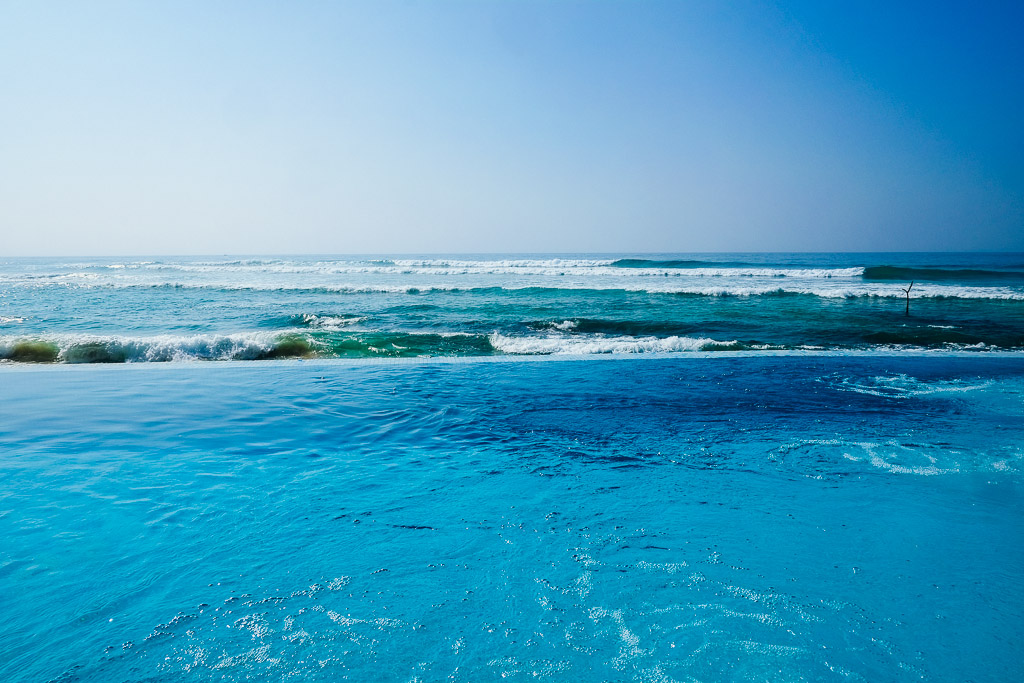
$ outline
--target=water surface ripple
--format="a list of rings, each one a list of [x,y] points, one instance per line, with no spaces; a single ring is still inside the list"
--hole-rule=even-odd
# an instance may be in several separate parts
[[[1024,362],[1012,357],[851,357],[835,356],[719,357],[535,362],[394,362],[387,364],[293,361],[252,364],[0,368],[0,679],[7,681],[309,680],[880,681],[1002,681],[1022,678],[1023,555],[1022,445],[1024,441]]]

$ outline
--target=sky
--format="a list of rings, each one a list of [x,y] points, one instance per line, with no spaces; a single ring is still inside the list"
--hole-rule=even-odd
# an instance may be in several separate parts
[[[61,255],[819,251],[1024,251],[1024,43],[1018,34],[1024,15],[1022,3],[910,2],[497,1],[237,2],[65,2],[0,0],[0,256]]]

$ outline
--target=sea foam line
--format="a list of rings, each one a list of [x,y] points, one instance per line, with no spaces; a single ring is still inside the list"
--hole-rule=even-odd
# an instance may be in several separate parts
[[[747,297],[793,295],[805,295],[828,299],[848,299],[867,298],[902,299],[906,295],[895,287],[874,284],[850,285],[823,288],[795,285],[780,286],[777,282],[731,286],[630,284],[621,282],[607,283],[559,283],[555,286],[537,283],[525,283],[521,285],[482,285],[478,286],[434,283],[397,285],[365,285],[347,284],[316,286],[269,283],[192,283],[170,282],[146,283],[100,283],[90,282],[58,283],[50,282],[45,285],[38,283],[28,287],[61,286],[82,289],[171,289],[240,292],[244,291],[337,294],[426,294],[452,292],[480,293],[491,292],[521,292],[527,290],[542,292],[623,292],[665,295],[684,295],[714,297]],[[961,287],[945,285],[923,285],[914,287],[912,299],[950,299],[1024,301],[1024,290],[1004,287]]]
[[[386,263],[338,262],[297,263],[293,262],[165,263],[131,266],[124,264],[87,266],[82,264],[80,269],[73,272],[21,274],[21,278],[48,280],[66,278],[97,279],[103,277],[139,277],[123,271],[174,272],[204,274],[236,274],[267,275],[308,274],[329,276],[374,274],[383,275],[467,276],[500,275],[556,277],[568,276],[585,277],[630,278],[668,277],[675,278],[786,278],[805,279],[860,278],[864,271],[864,267],[830,268],[770,267],[752,266],[706,266],[687,268],[663,267],[616,267],[609,261],[592,261],[553,259],[543,261],[521,260],[497,261],[395,261]],[[95,267],[106,271],[117,270],[117,274],[92,272]]]
[[[736,341],[721,341],[709,338],[671,336],[666,338],[621,336],[613,337],[590,337],[586,338],[553,336],[539,337],[511,337],[495,332],[489,336],[490,345],[502,353],[533,355],[569,354],[578,355],[657,353],[703,351],[739,350],[747,347]]]

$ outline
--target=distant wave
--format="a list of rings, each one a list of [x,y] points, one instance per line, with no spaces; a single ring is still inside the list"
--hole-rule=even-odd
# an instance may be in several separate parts
[[[318,284],[329,285],[340,276],[346,279],[371,280],[376,276],[414,276],[456,278],[460,276],[510,276],[501,284],[508,285],[521,278],[544,278],[615,279],[666,278],[683,281],[729,278],[876,281],[982,282],[1015,284],[1024,282],[1024,265],[990,268],[968,268],[952,266],[912,266],[886,265],[858,266],[761,264],[742,261],[719,261],[700,259],[611,258],[471,258],[333,259],[311,260],[286,258],[182,261],[141,261],[117,263],[56,263],[48,266],[49,272],[32,270],[0,275],[0,283],[15,285],[42,282],[88,286],[95,284],[151,284],[162,279],[195,284],[199,281],[226,280],[242,287],[249,283],[312,276]]]
[[[719,297],[743,297],[804,295],[830,299],[853,298],[904,298],[900,288],[882,281],[870,282],[865,280],[848,278],[819,283],[813,281],[779,280],[760,281],[753,279],[736,282],[656,280],[641,283],[615,282],[599,283],[595,282],[559,283],[555,286],[525,282],[521,286],[503,285],[456,285],[438,284],[309,286],[273,283],[194,283],[172,282],[146,283],[102,282],[50,283],[35,286],[56,286],[89,289],[171,289],[234,292],[276,292],[349,295],[374,294],[406,294],[469,293],[474,294],[521,293],[544,294],[599,292],[635,292],[659,295],[681,295]],[[913,288],[912,299],[1024,300],[1024,289],[1008,286],[921,284]]]
[[[966,269],[928,268],[890,266],[884,265],[865,268],[862,276],[865,280],[926,281],[999,281],[1024,282],[1024,271],[1000,270]]]
[[[41,280],[58,282],[71,281],[140,282],[146,279],[176,273],[245,279],[294,275],[332,276],[395,275],[438,276],[493,276],[582,277],[632,278],[645,277],[699,278],[855,278],[863,273],[863,267],[781,267],[733,262],[727,263],[710,261],[623,259],[615,260],[569,259],[469,261],[446,259],[429,260],[292,262],[288,261],[251,261],[119,264],[96,266],[69,264],[61,267],[80,270],[44,273],[21,273],[3,279],[9,282]]]
[[[659,260],[632,258],[625,258],[613,261],[607,265],[612,267],[623,268],[634,268],[667,269],[676,268],[682,269],[695,268],[721,268],[748,267],[754,265],[746,262],[729,262],[694,260]]]

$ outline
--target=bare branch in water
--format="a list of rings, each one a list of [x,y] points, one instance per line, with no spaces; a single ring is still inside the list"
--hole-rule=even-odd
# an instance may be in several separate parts
[[[911,281],[910,285],[905,288],[900,289],[905,292],[906,296],[906,304],[905,315],[909,317],[909,312],[910,292],[914,284],[914,281]]]

